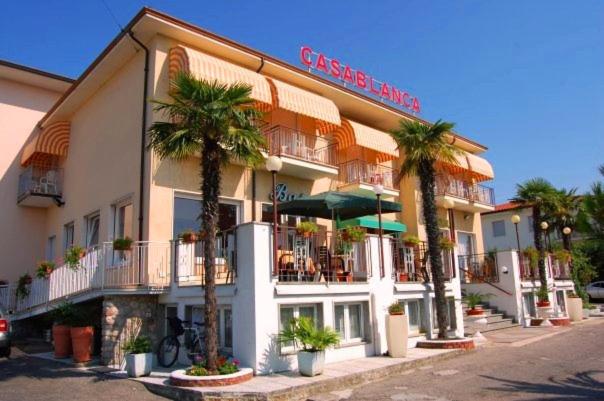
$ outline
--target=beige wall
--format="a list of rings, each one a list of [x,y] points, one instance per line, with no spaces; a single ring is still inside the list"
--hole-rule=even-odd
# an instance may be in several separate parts
[[[59,97],[60,93],[0,78],[0,221],[0,280],[14,281],[25,271],[33,272],[37,261],[44,259],[44,247],[46,236],[44,228],[45,209],[17,206],[18,178],[21,171],[20,162],[21,149],[33,133],[36,124]]]

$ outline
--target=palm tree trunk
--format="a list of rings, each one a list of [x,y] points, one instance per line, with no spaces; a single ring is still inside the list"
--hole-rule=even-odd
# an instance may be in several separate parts
[[[539,253],[538,269],[539,273],[540,284],[542,288],[547,288],[546,270],[545,263],[545,253],[544,246],[542,240],[540,223],[541,215],[540,206],[533,206],[532,212],[533,214],[533,224],[534,244],[536,249]]]
[[[216,363],[218,355],[217,320],[217,304],[215,292],[215,279],[216,273],[215,260],[216,252],[215,245],[218,223],[218,208],[221,179],[221,166],[219,156],[219,144],[208,140],[205,144],[204,155],[201,159],[202,175],[202,228],[207,235],[203,245],[204,250],[205,296],[204,318],[205,328],[205,340],[207,364],[207,369],[212,372],[216,370]]]
[[[422,162],[419,167],[420,186],[422,194],[423,213],[425,222],[428,242],[428,249],[435,295],[435,299],[438,331],[438,339],[447,339],[447,306],[445,294],[445,284],[442,257],[440,243],[440,232],[438,222],[437,210],[435,202],[435,174],[434,169],[431,163]]]

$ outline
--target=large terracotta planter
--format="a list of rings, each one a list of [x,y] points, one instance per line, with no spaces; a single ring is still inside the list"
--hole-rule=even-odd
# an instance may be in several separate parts
[[[583,320],[583,302],[581,298],[577,297],[567,297],[566,305],[568,314],[571,321],[575,322]]]
[[[537,304],[537,307],[549,307],[550,305],[550,301],[548,300],[542,300],[544,301],[539,301],[535,304]]]
[[[65,325],[54,325],[52,329],[52,334],[54,342],[54,354],[55,358],[65,358],[69,357],[72,353],[72,347],[71,334],[70,327]]]
[[[389,356],[395,358],[401,358],[406,357],[408,345],[408,316],[403,314],[390,314],[386,316],[386,333],[388,352]]]
[[[470,316],[480,316],[484,314],[484,310],[480,308],[472,308],[467,310],[467,315]]]
[[[73,360],[78,363],[91,361],[92,357],[93,335],[94,331],[92,326],[85,327],[71,327],[71,334],[73,353]]]

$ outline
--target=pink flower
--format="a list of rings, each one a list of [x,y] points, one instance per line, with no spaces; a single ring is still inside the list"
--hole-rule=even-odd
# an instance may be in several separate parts
[[[233,359],[232,362],[234,364],[238,366],[240,363],[241,362],[237,359]]]

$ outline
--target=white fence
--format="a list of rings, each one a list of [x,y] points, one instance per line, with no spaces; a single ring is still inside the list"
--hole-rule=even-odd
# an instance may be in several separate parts
[[[76,267],[63,264],[54,269],[49,278],[33,278],[32,283],[26,286],[28,294],[24,296],[17,296],[17,283],[0,288],[0,303],[6,308],[15,312],[20,312],[55,301],[87,292],[110,289],[129,288],[138,289],[167,287],[170,283],[171,247],[170,242],[135,242],[130,250],[124,251],[117,251],[113,249],[112,243],[106,243],[101,247],[89,248]]]

